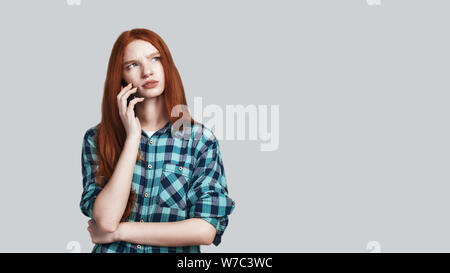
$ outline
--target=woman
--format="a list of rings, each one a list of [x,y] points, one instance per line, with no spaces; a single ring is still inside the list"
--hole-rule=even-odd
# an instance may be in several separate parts
[[[95,245],[92,252],[200,252],[200,245],[219,244],[228,222],[228,216],[234,209],[235,203],[228,195],[225,175],[218,141],[211,130],[193,120],[187,111],[183,111],[181,118],[171,113],[175,106],[187,105],[182,82],[166,44],[158,34],[146,29],[134,29],[122,33],[114,44],[108,65],[103,97],[101,122],[87,130],[83,138],[82,157],[83,191],[80,204],[81,212],[90,218],[88,230]]]

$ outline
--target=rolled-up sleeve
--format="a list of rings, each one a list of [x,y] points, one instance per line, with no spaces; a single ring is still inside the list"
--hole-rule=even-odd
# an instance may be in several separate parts
[[[96,182],[95,178],[96,174],[99,164],[97,156],[95,153],[95,146],[94,142],[95,132],[91,127],[85,134],[83,139],[82,148],[81,159],[83,183],[83,190],[80,203],[80,208],[82,213],[86,216],[92,218],[93,205],[97,196],[102,189]]]
[[[212,244],[218,246],[221,241],[222,236],[229,222],[228,216],[232,213],[235,207],[235,202],[228,196],[228,192],[222,159],[217,139],[214,137],[206,141],[199,152],[188,193],[188,212],[189,218],[201,218],[205,220],[215,227],[217,231]]]

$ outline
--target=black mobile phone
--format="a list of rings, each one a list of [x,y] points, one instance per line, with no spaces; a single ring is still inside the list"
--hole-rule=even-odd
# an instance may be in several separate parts
[[[133,94],[129,94],[131,95],[127,98],[127,106],[129,105],[130,101],[136,97],[138,97]],[[122,78],[122,82],[121,83],[123,87],[127,86],[129,84],[124,80]],[[136,117],[136,105],[134,105],[133,110]]]

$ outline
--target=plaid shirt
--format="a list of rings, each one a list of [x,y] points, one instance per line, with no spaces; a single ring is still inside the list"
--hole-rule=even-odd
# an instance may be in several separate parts
[[[235,203],[228,195],[225,174],[218,141],[212,132],[202,124],[192,124],[191,129],[191,135],[189,139],[172,136],[170,120],[164,127],[157,131],[150,137],[145,131],[141,131],[140,149],[145,160],[138,160],[135,166],[132,181],[132,187],[137,194],[136,203],[128,219],[129,222],[173,222],[195,217],[202,218],[215,227],[217,231],[213,243],[217,247],[228,224],[228,216],[234,209]],[[98,156],[95,152],[94,140],[98,129],[97,125],[88,129],[85,134],[83,140],[81,157],[82,161],[83,189],[80,203],[80,207],[83,214],[91,218],[94,202],[97,196],[102,189],[95,181],[95,176],[98,166]],[[200,245],[170,247],[136,244],[124,241],[118,241],[108,244],[96,244],[92,250],[93,253],[114,252],[160,253],[181,252],[200,252]]]

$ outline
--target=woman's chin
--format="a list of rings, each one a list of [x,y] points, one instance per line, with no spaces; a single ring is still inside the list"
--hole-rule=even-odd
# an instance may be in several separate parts
[[[164,90],[156,89],[143,89],[138,91],[141,91],[139,92],[138,92],[138,96],[141,97],[149,99],[157,97],[161,95],[162,95]]]

